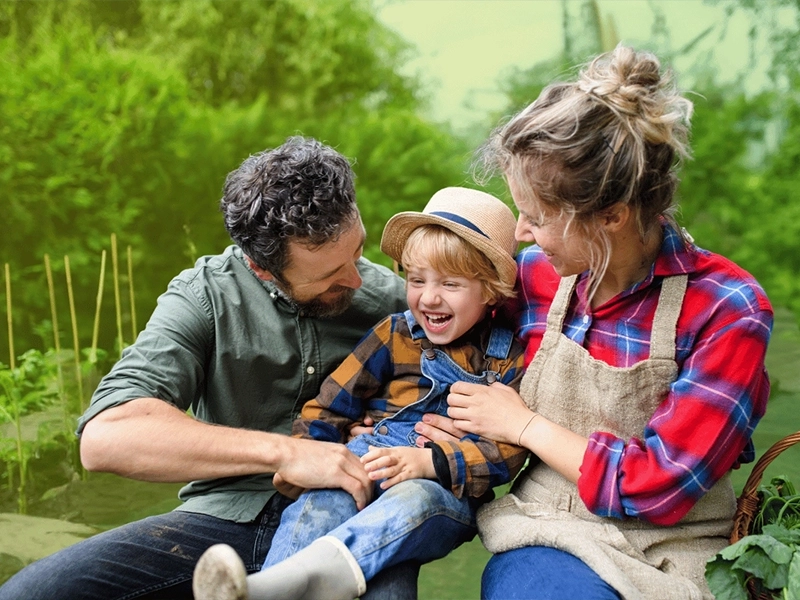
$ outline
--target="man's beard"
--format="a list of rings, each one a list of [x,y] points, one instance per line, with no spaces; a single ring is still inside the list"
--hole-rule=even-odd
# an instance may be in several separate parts
[[[332,301],[323,301],[319,296],[305,301],[300,301],[295,298],[292,293],[291,286],[275,281],[277,289],[281,296],[294,305],[305,316],[317,318],[329,318],[338,316],[345,312],[351,305],[356,290],[343,286],[336,286],[328,290],[328,292],[340,292]]]

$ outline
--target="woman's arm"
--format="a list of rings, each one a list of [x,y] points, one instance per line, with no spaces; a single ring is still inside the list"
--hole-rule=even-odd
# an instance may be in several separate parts
[[[700,330],[692,349],[665,399],[659,406],[644,429],[642,439],[623,440],[604,432],[592,433],[583,463],[578,488],[584,502],[596,515],[616,517],[633,516],[661,525],[670,525],[679,521],[714,484],[742,460],[752,460],[747,451],[753,431],[765,411],[769,393],[769,382],[763,365],[772,318],[771,311],[763,310]]]

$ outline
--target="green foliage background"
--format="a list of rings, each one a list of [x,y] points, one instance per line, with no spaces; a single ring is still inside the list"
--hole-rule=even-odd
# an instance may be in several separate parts
[[[148,315],[169,279],[200,255],[219,252],[229,242],[216,207],[225,176],[248,155],[281,143],[290,134],[310,135],[331,144],[355,162],[358,194],[368,234],[367,256],[386,263],[377,246],[384,222],[396,211],[419,208],[437,188],[464,182],[467,146],[439,126],[420,118],[421,95],[415,80],[398,75],[407,47],[395,34],[379,24],[370,5],[362,1],[260,0],[198,0],[165,2],[81,0],[0,2],[0,180],[4,186],[0,201],[5,225],[0,242],[0,258],[10,264],[16,347],[21,348],[52,343],[43,259],[45,252],[52,258],[62,323],[68,323],[63,257],[69,254],[82,345],[88,345],[93,320],[102,249],[109,249],[109,234],[116,233],[122,252],[131,245],[139,324]],[[114,347],[112,302],[106,296],[100,347]],[[6,340],[0,343],[0,356],[8,356]],[[122,318],[131,319],[127,305]]]
[[[384,223],[397,211],[421,208],[434,191],[448,185],[475,185],[469,173],[470,154],[502,117],[526,106],[552,79],[567,76],[587,58],[618,43],[613,25],[594,0],[564,0],[563,46],[547,61],[513,71],[496,83],[507,97],[506,107],[469,131],[458,133],[425,117],[427,89],[402,72],[411,48],[379,21],[369,0],[0,0],[0,262],[12,275],[0,288],[1,314],[11,317],[17,366],[12,369],[8,337],[0,334],[0,459],[5,463],[0,508],[108,526],[172,507],[151,504],[155,485],[85,477],[75,454],[74,421],[99,378],[141,327],[170,278],[203,254],[220,252],[229,242],[217,206],[225,176],[248,155],[279,144],[290,134],[311,135],[337,148],[355,164],[359,202],[368,234],[366,256],[388,265],[377,246]],[[711,29],[675,50],[654,2],[655,23],[644,48],[654,50],[667,66],[690,56],[693,66],[677,74],[695,104],[692,140],[694,158],[682,165],[679,220],[702,246],[727,256],[757,276],[775,305],[800,315],[800,13],[797,0],[715,0],[731,14],[745,14],[752,23],[751,38],[767,39],[771,60],[768,85],[757,93],[745,88],[746,64],[738,81],[720,84],[714,63],[695,49]],[[422,571],[421,589],[436,598],[476,596],[478,576],[488,555],[477,540]],[[88,350],[93,334],[102,252],[110,253],[110,235],[118,239],[122,341],[117,332],[110,259],[103,289],[97,359]],[[769,416],[755,435],[781,437],[793,423],[795,392],[782,393],[776,377]],[[118,485],[129,496],[127,485],[141,488],[141,502],[112,516],[84,513],[123,505],[119,498],[102,501],[102,494]],[[70,259],[80,353],[73,356],[64,256]],[[44,255],[52,261],[61,351],[55,351]],[[0,563],[0,582],[23,565]],[[503,183],[495,180],[488,188],[507,199]],[[127,273],[127,248],[131,250],[133,283]],[[796,368],[787,354],[787,381]],[[127,291],[134,283],[135,311]]]

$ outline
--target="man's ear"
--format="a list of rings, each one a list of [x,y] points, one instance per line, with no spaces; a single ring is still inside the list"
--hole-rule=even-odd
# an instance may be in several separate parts
[[[274,280],[274,276],[270,272],[259,267],[250,257],[245,255],[246,260],[248,265],[258,277],[260,279],[266,281],[270,281]]]

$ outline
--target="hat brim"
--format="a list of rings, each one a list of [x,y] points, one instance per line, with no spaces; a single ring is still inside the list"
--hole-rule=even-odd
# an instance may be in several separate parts
[[[513,287],[516,280],[517,269],[515,259],[497,244],[485,236],[464,226],[437,215],[409,211],[398,213],[389,219],[384,229],[380,245],[381,250],[399,264],[401,260],[406,241],[413,230],[424,225],[438,225],[451,231],[479,250],[487,256],[495,267],[502,282]]]

